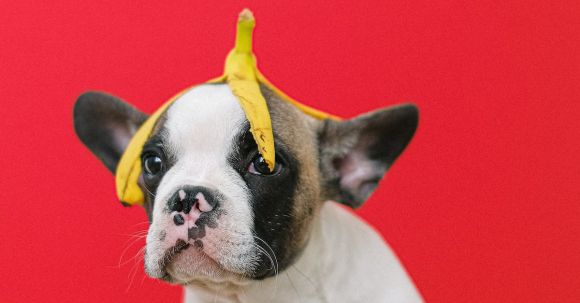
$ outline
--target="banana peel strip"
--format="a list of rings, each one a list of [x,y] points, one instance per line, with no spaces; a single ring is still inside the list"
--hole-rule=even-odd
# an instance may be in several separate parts
[[[264,85],[273,91],[285,101],[291,103],[305,113],[317,119],[340,119],[337,117],[304,105],[292,99],[269,82],[257,69],[256,59],[252,51],[252,37],[255,21],[252,12],[245,8],[240,14],[237,24],[237,30],[235,47],[227,56],[223,75],[206,83],[227,83],[233,93],[237,98],[250,124],[250,129],[259,151],[271,171],[274,169],[275,159],[275,148],[270,115],[266,101],[260,90],[260,84]],[[159,118],[172,103],[189,90],[196,86],[192,86],[176,95],[160,107],[145,121],[132,138],[120,160],[116,170],[116,186],[117,196],[124,205],[144,205],[144,195],[138,184],[138,180],[141,174],[141,155],[143,146],[150,136]]]

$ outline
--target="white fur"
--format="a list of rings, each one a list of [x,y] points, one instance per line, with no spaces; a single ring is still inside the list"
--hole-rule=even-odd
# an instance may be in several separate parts
[[[232,149],[232,142],[245,121],[245,115],[238,102],[226,85],[203,85],[192,89],[179,98],[168,110],[164,134],[165,144],[177,161],[165,174],[157,190],[152,222],[147,239],[146,267],[150,275],[157,277],[163,274],[158,262],[168,248],[174,245],[178,239],[187,240],[188,223],[177,227],[173,222],[171,216],[163,212],[169,198],[181,187],[185,185],[204,186],[218,191],[225,196],[220,207],[226,211],[218,220],[219,228],[213,229],[206,227],[206,235],[203,239],[205,257],[194,249],[189,249],[178,255],[167,269],[180,284],[195,279],[209,279],[220,282],[227,274],[214,265],[208,264],[215,262],[234,273],[243,273],[255,266],[256,251],[252,236],[253,220],[248,191],[244,181],[227,162],[228,155]],[[161,232],[167,233],[164,241],[159,240]],[[199,274],[209,272],[210,278]]]
[[[212,302],[225,303],[253,303],[272,302],[283,303],[298,302],[311,303],[330,302],[334,303],[423,302],[421,297],[395,255],[379,235],[369,226],[353,214],[334,202],[325,203],[314,223],[312,234],[308,244],[301,257],[296,262],[277,277],[273,277],[260,281],[251,282],[246,285],[225,285],[216,292],[197,286],[187,286],[185,290],[185,302],[192,303]]]
[[[175,244],[178,239],[187,239],[187,224],[177,227],[172,221],[171,216],[163,211],[168,199],[183,185],[197,185],[219,190],[226,197],[219,207],[228,211],[218,219],[218,229],[207,228],[204,243],[203,254],[194,249],[187,249],[174,258],[167,270],[179,283],[186,284],[185,300],[192,303],[211,302],[253,303],[274,302],[421,302],[420,296],[394,254],[375,231],[355,216],[333,202],[326,202],[313,222],[311,235],[305,250],[294,264],[278,275],[261,281],[242,279],[237,273],[247,272],[255,265],[257,253],[251,231],[253,227],[252,211],[249,201],[249,191],[241,177],[227,164],[227,157],[234,147],[232,141],[245,121],[245,116],[237,100],[226,85],[202,85],[191,90],[179,98],[167,113],[165,145],[175,157],[176,163],[164,176],[156,194],[153,218],[147,238],[146,268],[151,276],[160,278],[163,274],[159,261],[167,249]],[[347,180],[349,185],[357,185],[358,180]]]

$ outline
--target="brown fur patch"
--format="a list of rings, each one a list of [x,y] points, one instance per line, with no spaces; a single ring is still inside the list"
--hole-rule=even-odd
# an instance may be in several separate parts
[[[318,153],[317,130],[322,122],[306,115],[294,106],[283,100],[265,86],[261,86],[262,93],[267,101],[271,117],[273,129],[276,136],[282,140],[300,163],[300,172],[294,200],[293,215],[294,223],[289,231],[292,242],[286,250],[287,257],[296,256],[306,244],[308,237],[310,224],[315,215],[322,204]]]

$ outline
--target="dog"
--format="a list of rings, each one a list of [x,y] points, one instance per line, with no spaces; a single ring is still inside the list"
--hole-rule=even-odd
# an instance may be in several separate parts
[[[421,302],[422,298],[396,256],[375,230],[360,219],[350,210],[360,207],[376,188],[385,173],[410,142],[418,125],[418,110],[413,104],[406,104],[380,109],[345,121],[317,120],[303,113],[266,87],[259,87],[269,107],[276,144],[276,164],[271,171],[259,153],[240,103],[226,84],[204,84],[188,89],[164,112],[144,146],[141,157],[142,169],[139,184],[145,194],[144,206],[149,222],[144,260],[146,272],[150,277],[185,286],[185,302]],[[128,142],[148,116],[116,97],[100,92],[87,92],[79,97],[74,106],[74,128],[80,140],[114,173]]]

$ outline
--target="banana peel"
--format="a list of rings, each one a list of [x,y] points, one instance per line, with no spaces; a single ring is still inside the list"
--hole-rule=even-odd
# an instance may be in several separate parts
[[[270,83],[257,69],[256,59],[252,50],[252,37],[255,21],[251,10],[245,9],[240,14],[238,20],[235,46],[227,56],[223,75],[208,81],[207,83],[227,83],[233,94],[237,97],[249,123],[251,132],[261,154],[271,171],[275,167],[275,146],[270,115],[266,101],[260,90],[260,85],[264,85],[274,92],[283,100],[292,104],[306,114],[318,119],[340,119],[335,116],[309,107],[294,100]],[[144,194],[138,184],[138,180],[141,174],[141,155],[143,146],[150,136],[159,118],[172,103],[195,85],[186,89],[173,97],[159,108],[145,121],[132,138],[120,160],[116,170],[116,184],[117,196],[123,204],[128,206],[144,204]]]

